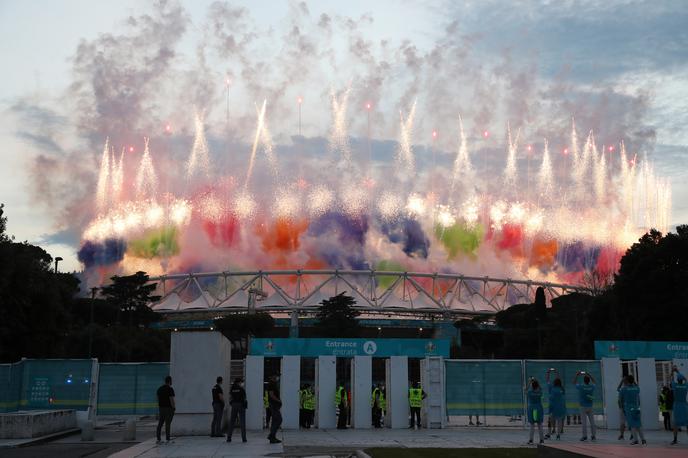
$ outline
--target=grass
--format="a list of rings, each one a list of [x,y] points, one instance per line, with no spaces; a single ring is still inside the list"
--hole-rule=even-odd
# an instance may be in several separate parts
[[[537,449],[533,448],[462,448],[458,449],[442,448],[372,448],[364,451],[373,458],[451,458],[522,458],[537,458]]]

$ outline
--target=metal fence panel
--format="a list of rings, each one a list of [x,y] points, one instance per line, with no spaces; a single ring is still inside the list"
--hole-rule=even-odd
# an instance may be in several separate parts
[[[521,361],[501,361],[497,360],[471,361],[447,360],[446,365],[446,402],[448,415],[518,415],[523,413],[523,370]]]
[[[0,413],[17,411],[19,408],[19,403],[21,387],[23,367],[23,362],[11,364],[0,364]]]
[[[163,383],[165,376],[169,374],[169,363],[106,363],[100,365],[97,411],[98,415],[147,415],[157,413],[157,403],[156,392],[158,387]]]
[[[28,410],[63,409],[88,410],[89,404],[93,360],[88,359],[84,360],[69,359],[59,360],[27,360],[22,361],[23,368],[19,401],[19,408]]]
[[[531,377],[536,377],[543,387],[543,391],[547,392],[545,378],[546,371],[550,368],[554,368],[558,371],[563,383],[566,397],[566,406],[569,413],[577,413],[579,409],[578,393],[573,382],[574,377],[577,371],[584,371],[592,375],[593,379],[597,382],[594,394],[593,409],[594,413],[600,415],[604,414],[603,394],[603,382],[601,372],[601,366],[599,361],[589,360],[584,361],[538,360],[527,360],[525,363],[525,375],[527,380]],[[547,394],[543,398],[543,405],[547,411],[549,400]],[[578,382],[583,384],[583,376],[579,376]],[[552,375],[552,382],[554,379],[554,375]]]

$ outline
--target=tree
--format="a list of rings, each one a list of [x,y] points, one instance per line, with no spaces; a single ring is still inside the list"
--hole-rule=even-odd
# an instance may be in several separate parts
[[[150,309],[150,304],[160,299],[160,296],[151,295],[155,292],[158,283],[149,283],[149,277],[145,272],[139,271],[132,275],[126,276],[115,276],[111,277],[112,283],[102,288],[101,293],[105,300],[117,307],[119,311],[127,313],[129,326],[136,325],[147,325],[157,320],[157,314]]]
[[[0,361],[15,361],[23,357],[61,357],[64,339],[69,330],[69,306],[73,297],[79,290],[79,280],[70,274],[56,274],[52,269],[52,257],[42,248],[26,243],[17,243],[5,235],[7,218],[3,216],[4,206],[0,205]]]
[[[345,295],[346,291],[322,301],[321,306],[316,316],[318,332],[322,337],[356,337],[358,334],[359,324],[356,318],[360,315],[359,311],[352,308],[356,303],[353,297]]]
[[[658,231],[652,230],[639,239],[639,241],[631,246],[621,260],[619,271],[615,277],[613,292],[616,298],[610,302],[611,312],[621,322],[619,338],[639,340],[684,340],[687,334],[688,310],[688,226],[682,225],[676,228],[676,233],[669,233],[664,236]]]
[[[150,304],[160,299],[160,296],[152,295],[157,287],[157,283],[149,283],[149,276],[144,272],[139,271],[132,275],[126,276],[111,276],[112,283],[102,288],[101,293],[105,300],[116,308],[117,315],[115,327],[114,346],[115,352],[114,357],[115,361],[119,361],[120,345],[126,350],[127,360],[131,361],[135,353],[139,352],[142,343],[132,337],[139,333],[133,328],[144,327],[157,320],[159,316],[149,308]],[[121,313],[126,313],[128,320],[127,331],[124,337],[119,335],[121,324]]]

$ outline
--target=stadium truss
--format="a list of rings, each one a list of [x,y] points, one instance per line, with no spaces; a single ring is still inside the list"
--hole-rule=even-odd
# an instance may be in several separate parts
[[[238,311],[253,307],[269,312],[314,311],[323,300],[343,291],[355,298],[358,308],[367,313],[424,314],[492,314],[518,303],[533,303],[537,287],[543,287],[548,302],[561,295],[573,292],[590,293],[589,289],[579,286],[536,281],[464,276],[459,274],[358,270],[281,270],[277,271],[217,272],[162,275],[150,278],[150,282],[156,282],[161,299],[152,306],[153,310],[163,313],[202,311]]]

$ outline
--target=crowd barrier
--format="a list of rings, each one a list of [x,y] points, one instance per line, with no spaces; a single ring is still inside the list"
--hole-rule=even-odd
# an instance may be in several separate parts
[[[604,411],[602,381],[600,362],[588,360],[581,361],[541,360],[445,360],[445,384],[447,415],[452,416],[478,415],[483,416],[510,416],[523,415],[525,408],[525,387],[530,377],[535,377],[541,384],[543,391],[543,405],[546,411],[548,404],[547,388],[545,376],[548,369],[556,368],[565,388],[567,409],[572,413],[578,413],[578,394],[573,381],[576,371],[584,371],[591,374],[598,384],[593,405],[595,415],[602,415]],[[578,383],[584,382],[582,375]]]
[[[78,411],[87,411],[91,406],[95,407],[98,415],[143,415],[156,413],[157,409],[155,394],[157,387],[161,385],[165,375],[169,374],[169,363],[99,363],[94,359],[55,359],[43,360],[23,359],[19,362],[10,364],[0,364],[0,413],[28,410],[74,409]]]

